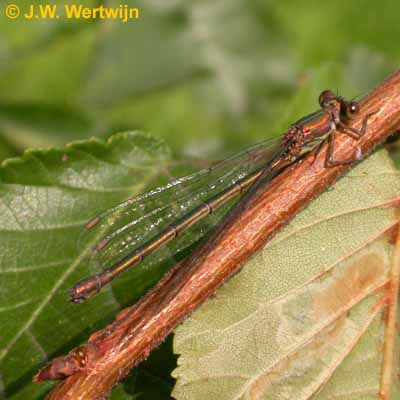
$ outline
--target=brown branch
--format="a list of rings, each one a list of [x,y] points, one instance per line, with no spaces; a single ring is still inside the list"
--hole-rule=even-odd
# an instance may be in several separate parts
[[[58,358],[37,377],[44,378],[61,369],[72,375],[63,381],[49,394],[48,399],[103,399],[116,383],[149,354],[186,317],[216,291],[219,286],[239,270],[250,256],[265,245],[277,231],[289,222],[296,214],[349,169],[348,165],[325,169],[326,146],[312,163],[312,155],[288,169],[267,185],[260,186],[245,203],[241,202],[233,209],[226,220],[205,245],[198,249],[183,263],[177,265],[136,305],[120,312],[114,323],[90,337],[88,344],[64,357]],[[357,147],[365,156],[392,133],[400,128],[400,72],[397,72],[365,98],[361,103],[361,112],[351,125],[359,129],[363,117],[372,112],[376,112],[369,120],[367,132],[358,142],[338,132],[335,159],[348,159],[353,156]]]

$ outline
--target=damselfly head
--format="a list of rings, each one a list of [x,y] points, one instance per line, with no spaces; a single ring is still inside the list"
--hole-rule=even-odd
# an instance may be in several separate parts
[[[319,99],[319,104],[322,108],[331,107],[336,105],[340,103],[340,98],[333,91],[329,90],[325,90],[320,94]]]
[[[331,91],[333,90],[325,90],[319,95],[318,102],[321,107],[325,107],[330,105],[331,102],[337,100],[337,98],[336,94]]]

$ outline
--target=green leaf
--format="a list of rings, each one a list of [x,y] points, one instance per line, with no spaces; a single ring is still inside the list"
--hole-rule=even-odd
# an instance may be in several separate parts
[[[107,144],[95,139],[74,143],[62,149],[27,151],[22,157],[5,161],[0,169],[0,226],[1,277],[0,298],[0,360],[1,384],[8,399],[40,398],[49,387],[48,383],[33,385],[31,381],[33,376],[46,360],[69,351],[74,346],[87,339],[88,335],[111,320],[121,307],[121,302],[132,303],[157,281],[164,271],[162,266],[145,269],[135,269],[129,279],[117,284],[118,289],[109,288],[84,304],[72,305],[66,290],[79,280],[91,273],[85,265],[80,265],[81,252],[76,244],[83,226],[94,215],[126,198],[139,193],[165,169],[170,158],[169,151],[161,141],[140,133],[122,133],[113,136]]]
[[[9,102],[13,104],[17,102],[28,103],[40,102],[53,105],[58,104],[63,105],[71,103],[77,95],[81,86],[81,81],[94,39],[95,30],[86,24],[84,29],[71,32],[67,35],[58,35],[39,49],[27,53],[16,58],[11,67],[4,70],[0,76],[0,98],[3,103]]]
[[[35,147],[63,145],[67,138],[76,140],[90,137],[95,131],[99,131],[98,123],[95,123],[89,115],[85,115],[82,111],[78,111],[68,107],[50,106],[36,103],[30,104],[17,103],[15,104],[5,104],[0,106],[0,126],[5,137],[16,147],[22,149],[26,146],[31,147]]]
[[[152,352],[149,358],[137,368],[123,381],[122,385],[126,393],[129,393],[138,400],[167,400],[171,399],[170,395],[175,381],[170,374],[172,370],[176,367],[176,356],[171,357],[172,351],[172,335],[170,335],[165,342]]]
[[[352,51],[355,46],[363,46],[373,49],[378,49],[389,58],[399,61],[399,51],[397,45],[389,38],[396,37],[400,34],[399,26],[396,22],[396,16],[400,11],[400,4],[396,2],[385,2],[384,8],[380,3],[369,4],[367,8],[364,1],[354,1],[343,4],[332,2],[321,2],[314,0],[307,0],[302,2],[300,7],[295,3],[277,1],[275,11],[282,29],[291,44],[296,50],[303,65],[307,67],[319,65],[323,60],[339,60]],[[326,40],[320,40],[321,35],[327,35]],[[362,70],[357,72],[362,74]]]
[[[280,399],[284,398],[315,399],[347,398],[356,399],[374,399],[379,391],[385,323],[384,295],[393,256],[393,245],[388,231],[398,222],[398,214],[390,202],[400,196],[400,176],[383,150],[373,155],[355,168],[332,188],[317,199],[245,265],[244,269],[216,292],[216,297],[208,301],[176,330],[174,348],[179,355],[178,367],[172,375],[178,380],[172,395],[177,399],[202,400],[206,398],[223,400],[242,399]],[[391,398],[399,398],[399,384],[393,385]],[[399,339],[394,360],[398,364]]]
[[[179,0],[174,2],[162,3],[143,1],[135,2],[142,12],[142,19],[124,25],[109,23],[89,67],[90,73],[82,90],[82,103],[106,114],[111,124],[119,129],[131,126],[154,132],[166,138],[173,148],[188,157],[221,158],[221,151],[237,150],[249,144],[249,120],[259,122],[260,134],[257,138],[253,134],[253,142],[272,134],[264,128],[277,114],[275,104],[271,99],[278,93],[289,91],[295,82],[295,69],[291,52],[285,45],[284,38],[276,25],[272,7],[265,9],[257,2],[250,3],[244,0],[234,0],[227,2],[211,0],[190,2]]]
[[[140,9],[141,18],[128,24],[116,24],[111,21],[106,21],[108,26],[89,68],[91,72],[84,87],[83,98],[92,105],[105,108],[135,96],[182,82],[200,75],[208,81],[205,87],[208,101],[225,104],[225,109],[238,113],[244,112],[250,105],[249,91],[258,89],[261,81],[268,82],[272,85],[287,84],[292,80],[292,70],[287,62],[288,68],[277,67],[281,60],[287,61],[287,52],[281,45],[279,37],[274,30],[273,24],[263,26],[263,22],[260,18],[258,4],[250,4],[244,0],[234,0],[228,3],[212,0],[190,2],[179,0],[163,5],[141,0],[131,3]],[[266,41],[266,37],[272,40]]]
[[[16,148],[14,144],[10,143],[10,142],[0,130],[0,161],[2,161],[5,159],[17,156],[19,153],[19,149]]]
[[[39,5],[46,7],[40,0],[34,0],[29,3],[21,1],[2,1],[3,12],[0,15],[2,35],[0,41],[0,72],[13,66],[13,61],[34,51],[38,51],[50,42],[68,32],[73,31],[88,24],[84,19],[67,20],[51,18],[43,19],[40,21],[34,21],[22,18],[15,19],[11,19],[6,16],[5,7],[10,4],[18,5],[20,12],[20,16],[31,13],[31,5],[37,12]],[[59,15],[63,16],[64,6],[65,3],[61,0],[55,0],[48,4],[51,8],[55,6]],[[91,6],[95,5],[95,0],[82,0],[80,4],[83,6]]]

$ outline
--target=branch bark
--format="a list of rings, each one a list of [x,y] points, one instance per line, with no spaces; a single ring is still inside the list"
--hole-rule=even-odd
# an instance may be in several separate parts
[[[54,388],[47,399],[103,399],[116,383],[122,379],[135,366],[149,355],[179,323],[216,291],[218,287],[239,270],[250,256],[262,247],[307,204],[352,167],[348,165],[325,169],[326,145],[314,161],[312,155],[289,168],[268,184],[260,186],[253,195],[234,207],[225,221],[202,247],[198,249],[184,262],[177,265],[137,304],[120,312],[112,324],[91,336],[87,344],[73,351],[66,356],[57,358],[37,376],[37,380],[45,379],[53,373],[61,371],[71,375]],[[400,71],[398,71],[361,101],[361,113],[350,125],[359,129],[364,116],[372,112],[376,112],[369,120],[367,132],[358,142],[339,132],[334,159],[350,159],[358,148],[366,156],[392,133],[400,128]]]

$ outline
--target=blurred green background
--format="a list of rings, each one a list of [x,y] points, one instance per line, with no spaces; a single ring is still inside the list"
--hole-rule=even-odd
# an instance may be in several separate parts
[[[163,138],[171,148],[175,158],[219,159],[260,140],[281,135],[293,121],[318,108],[317,97],[322,90],[330,88],[349,98],[362,96],[398,68],[400,56],[397,39],[400,35],[400,3],[395,1],[318,1],[226,0],[66,1],[0,1],[0,159],[18,156],[27,148],[59,147],[69,142],[95,136],[105,139],[119,131],[138,129]],[[116,20],[9,20],[3,12],[10,3],[20,5],[22,13],[29,4],[57,4],[60,10],[67,4],[116,6],[127,4],[140,9],[140,19],[126,23]],[[167,399],[174,382],[168,377],[175,364],[169,339],[148,361],[135,371],[122,392],[114,391],[112,399],[135,398],[137,393],[145,393],[143,399]]]
[[[118,131],[129,129],[140,129],[164,138],[179,157],[217,158],[267,137],[283,134],[290,122],[317,108],[317,96],[322,89],[331,88],[346,96],[360,96],[397,68],[400,52],[398,47],[400,4],[394,1],[329,1],[305,0],[301,2],[257,0],[148,0],[122,2],[140,9],[140,19],[124,23],[117,20],[9,20],[1,12],[0,45],[0,155],[2,159],[20,154],[25,148],[59,146],[74,140],[95,136],[105,138]],[[36,1],[31,4],[58,4],[60,11],[66,2],[94,6],[119,6],[119,1],[85,1]],[[31,2],[5,1],[4,5],[17,3],[23,12]]]

